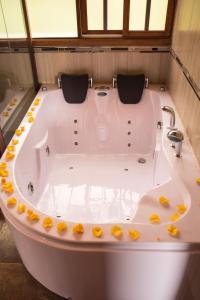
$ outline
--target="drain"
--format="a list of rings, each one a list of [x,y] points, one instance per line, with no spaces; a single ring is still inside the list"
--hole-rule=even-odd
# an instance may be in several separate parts
[[[138,161],[138,163],[142,164],[146,163],[146,159],[144,158],[139,158]]]
[[[128,168],[124,168],[124,171],[128,171]]]
[[[78,142],[74,142],[74,145],[77,146],[78,144]]]
[[[126,218],[126,221],[130,221],[131,219],[130,215],[129,217],[128,215]]]
[[[69,169],[72,170],[75,168],[72,166],[70,166]]]
[[[128,143],[128,147],[131,147],[131,143]]]
[[[131,134],[130,130],[129,132],[127,132],[128,135],[132,135]]]
[[[59,215],[55,216],[58,218],[61,218],[61,216]]]
[[[78,131],[74,131],[74,134],[78,134]]]
[[[78,120],[76,119],[74,119],[74,123],[78,123]]]
[[[131,120],[128,120],[128,124],[131,124]]]

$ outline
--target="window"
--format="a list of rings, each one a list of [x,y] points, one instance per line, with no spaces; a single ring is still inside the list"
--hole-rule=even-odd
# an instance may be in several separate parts
[[[0,0],[3,10],[3,14],[0,18],[0,38],[6,38],[8,30],[8,37],[12,39],[23,38],[27,38],[24,22],[24,15],[27,16],[26,20],[27,32],[30,32],[29,41],[34,45],[67,45],[80,46],[95,45],[95,38],[98,45],[116,45],[117,44],[132,45],[130,39],[134,37],[140,44],[140,39],[148,37],[149,41],[153,43],[160,40],[163,45],[169,45],[176,0],[56,0]],[[4,27],[3,17],[5,18],[6,28]],[[97,38],[108,38],[103,40]],[[110,37],[110,44],[107,43]],[[115,39],[113,44],[111,39]],[[21,5],[23,3],[23,11]]]
[[[27,6],[30,26],[31,36],[34,38],[60,37],[77,37],[77,29],[76,6],[76,0],[56,0],[58,1],[52,0],[26,0]]]
[[[114,34],[116,33],[126,37],[136,36],[165,36],[170,35],[170,31],[173,17],[173,13],[175,5],[175,0],[81,0],[81,15],[82,23],[81,25],[83,34]]]
[[[23,14],[22,8],[20,0],[1,0],[2,14],[3,20],[5,20],[6,25],[6,29],[8,36],[8,38],[26,38],[26,33]],[[2,29],[2,21],[0,21],[0,25]]]

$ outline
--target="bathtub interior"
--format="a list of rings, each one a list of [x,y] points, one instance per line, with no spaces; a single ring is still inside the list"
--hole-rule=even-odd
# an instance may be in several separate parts
[[[74,222],[95,223],[125,223],[134,222],[144,224],[149,224],[149,215],[156,211],[162,214],[162,223],[169,223],[169,214],[174,212],[172,208],[163,210],[158,203],[158,195],[165,195],[174,201],[174,204],[182,202],[188,204],[190,198],[183,185],[173,173],[164,154],[162,147],[162,129],[158,128],[158,121],[162,121],[162,117],[160,101],[158,94],[151,90],[144,90],[141,102],[135,105],[121,103],[118,96],[117,89],[102,90],[103,89],[89,89],[85,102],[81,104],[70,104],[65,101],[61,90],[55,90],[47,92],[34,123],[16,159],[14,173],[17,186],[22,197],[40,211],[56,218]],[[98,93],[103,91],[106,95],[102,96]],[[179,189],[175,188],[179,185]]]

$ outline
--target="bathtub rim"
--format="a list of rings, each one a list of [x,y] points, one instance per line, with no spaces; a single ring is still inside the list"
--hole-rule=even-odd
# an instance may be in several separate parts
[[[156,243],[156,237],[161,234],[157,233],[157,229],[162,228],[167,225],[160,224],[158,225],[146,224],[122,223],[119,224],[122,228],[126,227],[126,229],[130,227],[136,229],[144,227],[153,229],[155,230],[151,230],[154,234],[149,234],[147,229],[148,239],[146,235],[138,241],[131,241],[132,244],[147,243],[145,241],[150,239],[152,243]],[[37,232],[43,236],[50,238],[54,237],[59,240],[63,240],[63,237],[60,237],[56,231],[51,229],[48,233],[42,226],[37,224],[33,225],[29,224],[27,220],[23,221],[19,221],[20,217],[16,212],[14,217],[15,217],[17,221],[33,231],[33,232]],[[166,232],[162,232],[162,240],[158,243],[164,243],[168,242],[173,243],[193,243],[193,240],[200,242],[200,237],[192,233],[192,240],[190,235],[186,235],[188,236],[182,240],[182,236],[180,239],[176,239],[170,236]],[[88,236],[84,234],[84,239],[77,240],[72,234],[64,240],[70,242],[77,242],[86,243],[88,242],[102,244],[108,242],[104,238],[100,239],[95,238],[91,239],[91,235],[88,240]],[[24,136],[22,137],[20,142],[23,143],[26,136],[31,129],[31,124],[28,124],[26,120],[26,115],[20,126],[23,125],[25,119],[25,125],[27,129]],[[172,223],[177,223],[180,229],[185,226],[187,215],[185,217],[175,222],[169,222]],[[110,231],[108,234],[110,243],[115,243],[116,245],[119,243],[125,243],[128,241],[121,240],[120,242],[110,235]],[[5,207],[4,213],[9,220],[9,214],[12,216],[12,210],[15,209],[8,210],[5,203],[4,204],[2,199],[2,206]],[[39,91],[35,98],[41,97],[43,99],[49,94],[45,92]],[[39,213],[42,219],[49,216],[39,211],[33,206],[33,210]],[[195,209],[192,204],[190,209],[187,214],[189,217]],[[54,224],[60,222],[56,218],[50,217],[54,220]],[[102,226],[99,224],[89,224],[90,228],[95,225]],[[114,224],[104,224],[106,227],[116,225]],[[11,163],[11,167],[14,168],[15,160]],[[36,113],[36,117],[41,107],[40,105]],[[17,186],[17,191],[19,190],[14,178],[15,185],[15,189]],[[154,86],[154,91],[160,93]],[[15,152],[19,153],[20,149]],[[7,209],[8,215],[5,211]],[[68,222],[69,225],[72,222]],[[53,88],[54,92],[56,90]],[[33,102],[36,100],[34,98]],[[27,202],[24,203],[27,205]],[[31,207],[31,204],[28,205]]]

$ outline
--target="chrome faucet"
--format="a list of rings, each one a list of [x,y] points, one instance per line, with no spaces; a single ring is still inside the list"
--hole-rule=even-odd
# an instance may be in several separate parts
[[[177,129],[172,129],[174,130],[170,130],[167,134],[168,139],[172,142],[173,147],[175,148],[176,156],[177,157],[181,158],[182,145],[183,139],[184,141],[184,136],[182,132]]]
[[[172,130],[173,128],[174,130],[175,124],[175,113],[172,107],[168,106],[163,106],[160,108],[164,111],[169,113],[170,115],[170,124],[168,128]]]

